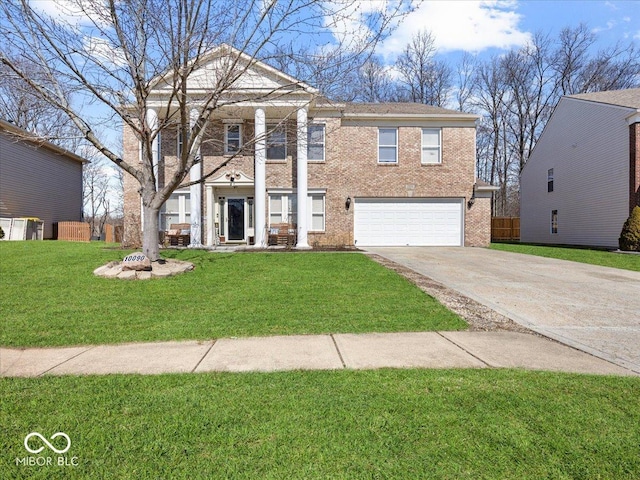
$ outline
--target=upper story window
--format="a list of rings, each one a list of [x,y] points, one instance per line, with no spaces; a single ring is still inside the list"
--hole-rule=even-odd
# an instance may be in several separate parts
[[[325,125],[321,124],[310,124],[307,128],[307,159],[310,161],[325,161]]]
[[[241,147],[241,124],[226,124],[225,127],[225,146],[224,148],[225,154],[231,154],[238,153]]]
[[[266,127],[267,131],[266,140],[267,160],[286,160],[286,130],[284,124],[267,124]]]
[[[378,128],[378,162],[381,163],[393,164],[398,163],[398,132],[397,128]]]
[[[552,168],[548,169],[547,186],[547,191],[549,192],[553,192],[554,190],[554,169]]]
[[[422,131],[422,140],[421,163],[424,164],[439,164],[442,162],[441,149],[441,130],[436,128],[424,128]]]

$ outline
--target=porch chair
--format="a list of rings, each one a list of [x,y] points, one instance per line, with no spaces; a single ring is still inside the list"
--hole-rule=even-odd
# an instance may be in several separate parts
[[[177,224],[171,224],[170,227],[165,236],[165,245],[176,246],[188,246],[190,243],[190,229],[191,225],[188,223],[179,223]]]
[[[274,224],[269,227],[268,244],[270,246],[275,246],[273,245],[292,247],[296,245],[296,224],[280,223],[282,224]]]

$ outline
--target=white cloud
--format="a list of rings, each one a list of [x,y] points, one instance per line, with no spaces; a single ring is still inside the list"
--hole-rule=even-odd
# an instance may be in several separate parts
[[[526,44],[531,38],[531,34],[518,28],[521,17],[516,11],[517,1],[485,0],[481,1],[469,0],[462,1],[427,0],[405,19],[401,26],[384,43],[378,52],[387,58],[397,56],[413,36],[421,30],[428,30],[434,35],[437,49],[441,53],[459,50],[473,52],[478,52],[490,48],[508,49]]]
[[[84,39],[84,50],[98,62],[100,62],[118,67],[122,66],[126,64],[126,59],[121,49],[115,47],[110,43],[104,39],[97,37],[86,36]]]
[[[104,26],[109,24],[104,21],[108,16],[108,12],[103,2],[91,0],[29,0],[30,6],[36,11],[64,24],[75,27],[95,24]]]

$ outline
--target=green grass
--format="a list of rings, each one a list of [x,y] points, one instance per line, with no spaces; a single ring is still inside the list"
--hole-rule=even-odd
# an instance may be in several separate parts
[[[264,374],[197,374],[150,376],[48,377],[36,379],[0,379],[1,469],[5,478],[127,478],[342,479],[378,478],[481,479],[640,479],[640,379],[502,370],[380,370],[366,371],[294,372]],[[49,437],[58,430],[68,434],[73,444],[65,457],[77,457],[78,467],[29,467],[15,464],[15,459],[29,455],[23,447],[24,437],[33,430]],[[43,444],[33,438],[33,447]],[[42,456],[53,455],[46,449]]]
[[[466,329],[466,323],[405,279],[358,253],[212,253],[186,250],[164,252],[165,256],[191,261],[196,265],[196,271],[171,278],[142,281],[127,281],[94,277],[92,270],[112,260],[121,260],[127,252],[113,248],[107,250],[102,243],[32,242],[0,242],[0,300],[3,310],[0,346],[51,346],[190,339],[206,339],[236,336],[259,336],[263,335],[447,330]]]
[[[534,245],[511,243],[492,243],[491,248],[497,250],[534,255],[596,265],[604,266],[635,271],[640,271],[640,255],[623,254],[606,251],[583,248]]]

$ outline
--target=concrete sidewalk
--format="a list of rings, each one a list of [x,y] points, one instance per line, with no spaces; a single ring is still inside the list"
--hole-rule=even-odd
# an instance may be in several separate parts
[[[382,333],[284,336],[218,339],[214,341],[192,341],[27,349],[0,348],[0,376],[29,377],[47,375],[80,375],[122,373],[129,374],[149,374],[223,371],[228,372],[304,370],[399,368],[516,368],[583,373],[623,375],[638,375],[632,371],[564,345],[535,335],[503,331],[481,332],[455,332]]]

